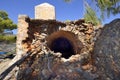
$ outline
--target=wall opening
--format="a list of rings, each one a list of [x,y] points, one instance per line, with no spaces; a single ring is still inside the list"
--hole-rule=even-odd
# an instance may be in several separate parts
[[[51,43],[51,48],[50,49],[55,52],[59,52],[62,53],[62,57],[66,58],[67,59],[71,56],[75,54],[74,51],[73,47],[70,41],[67,39],[63,37],[60,37],[56,39]]]
[[[81,43],[78,39],[75,34],[69,31],[65,31],[61,30],[59,31],[57,31],[53,33],[47,37],[47,45],[50,49],[51,50],[55,52],[59,52],[63,55],[61,56],[67,59],[73,55],[78,54],[80,53],[81,47],[79,47],[83,45],[78,43]]]

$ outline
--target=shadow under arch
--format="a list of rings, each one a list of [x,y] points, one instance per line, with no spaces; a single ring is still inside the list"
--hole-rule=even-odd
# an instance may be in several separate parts
[[[80,53],[81,49],[83,46],[81,42],[81,41],[78,40],[77,36],[73,33],[69,31],[65,31],[62,30],[55,32],[48,36],[47,39],[47,45],[51,50],[55,52],[59,52],[62,53],[62,57],[66,58],[67,59],[73,55],[78,54]]]

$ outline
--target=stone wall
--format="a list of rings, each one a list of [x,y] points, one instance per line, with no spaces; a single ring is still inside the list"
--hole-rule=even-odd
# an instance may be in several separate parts
[[[95,78],[89,75],[94,75],[90,73],[93,70],[92,61],[91,57],[94,44],[94,39],[95,33],[93,25],[89,23],[90,24],[86,24],[84,20],[85,19],[76,20],[78,21],[62,22],[54,20],[53,20],[55,15],[53,14],[48,15],[49,11],[45,9],[46,18],[40,11],[41,14],[39,16],[39,11],[35,11],[36,19],[31,19],[28,17],[24,15],[20,15],[18,19],[18,26],[17,45],[17,56],[14,61],[19,59],[26,54],[28,53],[26,52],[34,52],[19,66],[19,70],[17,76],[17,80],[22,80],[20,79],[28,80],[32,79],[39,80],[64,80],[68,79],[71,80],[75,79],[78,80],[80,79],[85,80],[89,80],[90,77],[91,79]],[[36,8],[40,7],[39,4]],[[52,11],[55,13],[53,9]],[[47,11],[48,11],[47,14],[46,11]],[[84,75],[81,74],[85,73],[84,74]],[[87,75],[88,77],[85,76]],[[28,74],[27,72],[28,70]]]
[[[60,28],[59,30],[69,31],[75,34],[82,43],[84,47],[82,47],[80,54],[76,54],[71,56],[67,59],[64,58],[66,57],[61,56],[62,54],[58,52],[56,52],[49,50],[47,45],[42,43],[40,51],[35,54],[31,55],[24,63],[19,66],[20,68],[17,79],[19,80],[23,79],[28,80],[28,79],[43,80],[85,80],[119,80],[120,78],[120,53],[120,28],[120,19],[116,19],[111,22],[98,30],[96,31],[100,33],[99,34],[95,35],[95,31],[91,24],[85,24],[83,20],[74,21],[72,22],[66,23],[66,27]],[[55,35],[57,34],[57,36],[61,35],[63,33],[59,34],[59,31],[58,31],[47,37],[54,36],[54,37],[51,38],[57,37]],[[39,38],[38,42],[40,40]],[[75,41],[76,43],[78,42],[76,41]],[[101,32],[98,31],[100,30]],[[98,36],[97,38],[95,37]],[[36,45],[38,44],[37,42]]]
[[[27,15],[19,15],[18,18],[18,29],[17,38],[16,45],[17,59],[16,57],[17,60],[20,59],[22,55],[21,54],[25,53],[24,50],[24,48],[22,46],[22,41],[26,39],[28,36],[27,31],[28,33],[29,22],[28,24],[29,18]]]
[[[92,42],[94,30],[92,25],[90,24],[86,24],[85,25],[84,20],[72,21],[68,23],[68,22],[66,23],[54,20],[48,20],[36,19],[38,20],[34,19],[31,19],[28,17],[24,15],[20,15],[18,21],[18,28],[17,43],[17,53],[19,56],[19,57],[31,50],[33,46],[30,45],[33,43],[37,36],[39,36],[43,34],[47,36],[45,37],[46,41],[48,36],[49,37],[52,33],[59,31],[59,30],[68,31],[72,32],[76,37],[76,40],[77,38],[79,42],[83,42],[82,43],[80,46],[84,45],[83,49],[82,49],[83,51],[87,49],[90,49],[90,46],[93,46],[93,42]],[[75,43],[74,44],[78,45],[80,44],[75,41]]]
[[[18,56],[20,54],[22,55],[28,52],[31,47],[30,46],[33,41],[34,40],[36,36],[35,36],[36,34],[41,35],[43,33],[47,35],[49,35],[54,32],[59,30],[59,27],[63,27],[67,25],[66,24],[55,20],[41,20],[31,19],[27,16],[23,15],[19,15],[18,22],[18,27],[17,42],[17,52]]]
[[[81,19],[76,21],[72,21],[64,23],[65,22],[56,21],[55,18],[52,18],[56,15],[55,14],[54,6],[51,5],[47,3],[45,3],[35,6],[35,19],[30,19],[28,16],[24,15],[19,15],[18,22],[18,26],[17,43],[17,54],[19,57],[18,59],[24,54],[30,51],[31,51],[31,49],[35,46],[31,45],[36,40],[36,36],[37,37],[43,34],[47,36],[45,38],[45,40],[49,40],[50,39],[46,39],[48,37],[53,33],[58,31],[61,30],[65,31],[69,31],[75,35],[76,36],[76,40],[78,40],[76,43],[76,41],[71,44],[77,44],[76,48],[82,46],[83,43],[84,46],[81,51],[85,51],[86,49],[90,49],[91,46],[93,46],[92,40],[93,42],[94,29],[92,25],[93,24],[85,24],[85,23],[84,19]],[[60,35],[62,33],[61,31]],[[79,45],[80,43],[80,46],[77,46]],[[67,36],[66,37],[68,40]],[[72,41],[74,40],[69,40]]]
[[[48,80],[50,77],[50,80],[62,80],[67,79],[71,80],[75,79],[78,80],[80,79],[85,80],[89,80],[89,78],[94,79],[94,74],[91,74],[91,72],[94,68],[92,66],[92,61],[91,57],[94,43],[94,38],[93,40],[94,34],[94,29],[92,25],[93,24],[86,24],[84,20],[85,19],[79,19],[81,20],[67,22],[65,23],[54,20],[43,20],[29,19],[28,24],[29,22],[29,26],[27,29],[27,36],[25,39],[23,38],[21,47],[24,47],[24,53],[30,51],[35,51],[18,67],[20,67],[19,72],[17,75],[17,80],[25,79],[26,80],[32,79],[39,80]],[[62,52],[57,52],[55,48],[59,48],[62,50],[66,50]],[[73,55],[72,53],[68,53],[72,51],[73,51]],[[31,71],[29,72],[27,74],[27,71]],[[54,48],[50,47],[53,46]],[[84,75],[81,74],[85,73],[84,74]],[[61,43],[60,45],[58,44]],[[72,48],[71,46],[72,44]],[[80,73],[79,71],[80,69]]]

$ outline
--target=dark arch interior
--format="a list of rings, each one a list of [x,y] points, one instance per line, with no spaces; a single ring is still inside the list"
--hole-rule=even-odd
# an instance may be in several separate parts
[[[66,59],[75,54],[74,51],[73,47],[70,41],[67,39],[63,37],[60,37],[56,39],[51,43],[51,50],[55,52],[59,52],[62,53],[62,57],[66,58]]]

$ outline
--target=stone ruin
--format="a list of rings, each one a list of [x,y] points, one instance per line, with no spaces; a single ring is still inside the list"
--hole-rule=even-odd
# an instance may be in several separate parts
[[[90,69],[91,67],[92,61],[90,60],[91,58],[91,54],[92,48],[94,44],[93,42],[94,30],[92,24],[85,24],[85,21],[82,19],[75,21],[65,23],[54,20],[33,19],[28,18],[30,17],[24,16],[20,16],[19,18],[19,22],[18,27],[19,27],[18,31],[20,34],[18,33],[18,36],[17,45],[20,41],[20,45],[17,46],[18,52],[18,54],[24,55],[25,54],[30,51],[35,51],[25,62],[21,66],[20,64],[20,69],[18,75],[18,80],[24,79],[27,80],[34,80],[32,79],[39,80],[49,80],[50,76],[52,80],[55,78],[56,80],[60,80],[65,76],[70,80],[74,79],[74,76],[72,76],[74,69],[72,72],[72,68],[76,69],[82,66],[83,64],[83,69],[85,65],[88,65]],[[31,72],[30,72],[28,77],[25,77],[29,74],[21,74],[21,72],[24,73],[24,70],[29,69],[31,70],[32,68],[35,69]],[[79,72],[78,74],[75,70],[74,75],[77,76],[79,76],[75,78],[78,79],[80,78]],[[40,70],[36,72],[36,68],[37,68],[41,69]],[[35,76],[38,76],[38,73],[41,77],[40,78]],[[42,61],[41,59],[40,61],[38,60],[43,58],[41,57],[44,57]],[[29,62],[33,64],[31,64],[25,63],[28,62]],[[52,68],[48,69],[49,65]],[[19,30],[22,28],[23,32]],[[22,26],[21,28],[21,25],[25,25],[26,26]],[[37,65],[40,64],[38,67],[35,65]],[[36,50],[37,48],[41,48],[37,50]],[[21,54],[21,50],[22,50],[22,54]],[[63,76],[63,74],[67,74],[65,75]],[[31,65],[28,67],[26,66]],[[57,68],[62,67],[59,69]],[[71,68],[71,69],[68,68],[72,67]],[[31,75],[35,74],[34,75],[34,76]],[[70,67],[65,67],[68,66]],[[33,57],[34,55],[34,59]]]
[[[76,69],[77,69],[83,65],[89,65],[89,68],[91,68],[90,66],[92,63],[91,56],[89,56],[93,53],[91,53],[94,42],[93,35],[94,37],[94,29],[92,24],[91,23],[87,24],[85,23],[84,19],[80,19],[76,21],[64,22],[57,21],[54,17],[55,15],[54,7],[46,3],[44,3],[44,4],[36,6],[35,9],[35,19],[30,19],[28,16],[24,15],[19,15],[18,20],[18,26],[17,45],[17,49],[18,59],[22,57],[25,54],[30,51],[35,51],[32,55],[32,56],[27,59],[30,59],[35,55],[33,60],[30,60],[30,62],[32,62],[28,68],[26,62],[28,62],[27,60],[21,65],[20,66],[20,71],[18,75],[18,80],[24,79],[27,80],[33,79],[36,75],[37,76],[39,72],[41,76],[42,77],[38,79],[41,80],[43,79],[48,80],[47,76],[51,77],[50,76],[56,75],[56,78],[54,79],[60,80],[65,76],[70,80],[69,78],[74,79],[74,76],[71,75],[79,76],[75,78],[77,79],[81,77],[80,76],[79,73],[71,69],[73,68]],[[27,69],[32,69],[33,66],[31,65],[34,65],[34,71],[30,72],[31,77],[26,77],[22,76],[27,74],[21,74],[22,71]],[[36,72],[36,70],[35,66],[38,60],[42,58],[40,57],[44,57],[45,59],[44,61],[42,61],[41,59],[40,63],[38,63],[42,65],[38,66],[39,69],[43,69],[41,72],[41,70]],[[50,58],[50,62],[46,60],[46,58],[46,57]],[[50,69],[46,68],[49,66],[53,68]],[[68,64],[72,64],[67,67],[66,68],[66,64],[68,66]],[[47,9],[49,9],[49,5],[50,7],[50,11]],[[41,49],[37,50],[35,49],[39,48]],[[60,69],[59,68],[58,70],[59,67],[64,67]],[[23,66],[25,67],[26,65],[26,68],[23,68]],[[63,74],[67,74],[65,75],[63,77]],[[44,63],[41,64],[41,61]],[[37,80],[38,78],[39,77],[35,78]],[[45,11],[43,10],[45,7]],[[35,76],[31,76],[34,74]],[[69,67],[71,67],[71,68],[70,70]],[[73,65],[73,64],[75,64],[77,65]],[[58,69],[57,66],[58,66],[59,66]],[[74,71],[74,73],[73,75],[73,71]],[[40,12],[39,10],[40,8]]]
[[[19,59],[26,54],[30,52],[32,52],[28,58],[20,65],[19,66],[19,70],[17,70],[17,76],[14,76],[14,79],[21,80],[119,80],[120,78],[120,67],[118,66],[120,63],[119,64],[120,57],[118,53],[120,49],[120,46],[116,44],[119,44],[120,44],[119,40],[120,30],[119,31],[120,20],[117,20],[110,23],[110,25],[105,25],[105,28],[97,28],[99,29],[94,28],[93,24],[89,23],[85,23],[85,19],[80,19],[76,21],[62,22],[55,20],[55,10],[51,8],[55,8],[50,6],[50,11],[48,10],[49,8],[48,4],[46,2],[45,4],[39,5],[35,7],[35,15],[36,15],[35,19],[30,19],[28,16],[24,15],[19,15],[18,20],[18,24],[17,45],[17,55],[14,60],[14,61]],[[119,27],[118,29],[111,31],[111,25],[114,26]],[[116,51],[115,50],[112,54],[111,52],[112,48],[110,46],[114,46]],[[45,8],[45,13],[41,6],[43,5],[47,5]],[[43,13],[39,12],[37,8],[40,8],[42,12]],[[110,39],[112,36],[116,36],[115,39],[114,38]],[[113,39],[115,44],[111,44]],[[105,42],[108,41],[109,46],[104,44],[108,44]],[[48,11],[49,13],[51,15],[48,15]],[[113,23],[117,25],[112,25]],[[105,55],[107,54],[110,55],[110,56]],[[114,59],[114,55],[115,57],[117,59]],[[110,35],[108,34],[113,34],[114,35]],[[114,54],[115,51],[116,57]],[[110,48],[110,50],[107,49]],[[110,33],[107,32],[112,32]],[[103,43],[101,42],[104,41]]]
[[[85,49],[89,51],[90,46],[94,45],[93,44],[94,29],[92,24],[86,24],[84,20],[85,19],[81,19],[76,21],[64,22],[56,21],[55,18],[55,11],[53,6],[47,3],[45,3],[37,6],[35,6],[35,19],[31,19],[26,15],[19,15],[18,20],[18,26],[17,43],[17,54],[21,54],[18,56],[20,57],[24,54],[31,50],[31,49],[36,46],[32,45],[36,41],[38,37],[44,37],[43,40],[39,40],[38,46],[39,45],[41,45],[42,41],[47,41],[46,45],[47,43],[48,48],[55,52],[59,52],[59,50],[57,51],[53,49],[58,47],[56,47],[57,46],[61,44],[66,44],[66,46],[69,42],[69,44],[68,46],[72,46],[71,47],[70,51],[72,49],[74,50],[69,52],[73,52],[73,54],[80,54],[82,50],[83,53]],[[63,43],[59,41],[63,40]],[[58,48],[63,46],[61,45]],[[67,45],[66,47],[67,49]]]

